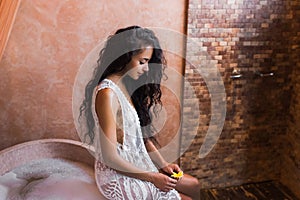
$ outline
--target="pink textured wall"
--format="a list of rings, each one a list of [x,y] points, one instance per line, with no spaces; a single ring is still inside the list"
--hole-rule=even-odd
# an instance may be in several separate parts
[[[89,0],[85,1],[79,0],[53,0],[49,1],[31,0],[23,0],[20,5],[12,31],[0,65],[0,77],[1,81],[0,92],[0,130],[1,136],[0,149],[25,141],[43,138],[63,138],[78,139],[72,116],[72,90],[76,74],[83,60],[98,42],[103,41],[107,36],[119,28],[135,24],[150,27],[164,27],[184,33],[185,25],[186,0],[175,1],[171,0],[162,1],[158,0],[147,1],[125,0],[121,1],[117,0],[108,1],[100,0]],[[173,110],[170,120],[178,124],[179,116],[179,108],[177,99],[166,100],[167,107]],[[181,72],[183,67],[178,59],[168,61],[177,71]],[[167,134],[172,134],[173,126],[166,127]],[[178,82],[179,91],[181,86]]]

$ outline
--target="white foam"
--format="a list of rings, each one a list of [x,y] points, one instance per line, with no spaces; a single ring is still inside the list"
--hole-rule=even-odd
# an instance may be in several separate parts
[[[0,176],[0,200],[4,199],[11,200],[17,200],[21,199],[28,200],[70,200],[68,199],[76,200],[89,199],[87,200],[101,199],[100,195],[93,176],[93,169],[83,164],[61,159],[43,159],[30,162],[14,169],[4,175]]]

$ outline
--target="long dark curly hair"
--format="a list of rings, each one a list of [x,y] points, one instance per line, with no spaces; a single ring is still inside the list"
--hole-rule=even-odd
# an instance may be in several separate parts
[[[149,71],[140,76],[138,80],[134,80],[128,76],[123,77],[123,81],[130,96],[138,115],[142,129],[144,141],[150,139],[159,145],[153,134],[155,133],[155,129],[151,123],[152,113],[150,110],[152,107],[155,115],[160,109],[162,104],[161,99],[161,87],[160,83],[164,75],[164,70],[166,66],[166,61],[158,39],[152,30],[136,26],[132,26],[117,30],[115,34],[111,36],[109,36],[104,47],[100,52],[97,62],[97,66],[93,74],[94,78],[88,83],[85,89],[85,98],[80,107],[80,114],[79,119],[84,113],[86,117],[87,132],[85,134],[85,139],[87,135],[91,144],[93,143],[95,136],[95,121],[92,112],[92,98],[95,87],[104,79],[110,75],[122,72],[133,56],[141,52],[145,47],[149,46],[153,47],[153,51],[151,59],[149,61]]]

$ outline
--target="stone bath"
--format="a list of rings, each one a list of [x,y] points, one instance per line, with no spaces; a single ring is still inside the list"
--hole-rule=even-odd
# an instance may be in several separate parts
[[[94,176],[94,158],[83,144],[77,141],[65,139],[42,139],[19,144],[0,151],[0,199],[16,200],[21,199],[36,200],[34,199],[65,200],[80,200],[84,199],[91,200],[99,200],[104,199],[98,190]]]

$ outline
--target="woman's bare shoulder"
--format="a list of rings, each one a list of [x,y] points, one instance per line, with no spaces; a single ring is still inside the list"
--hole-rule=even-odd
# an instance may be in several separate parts
[[[114,97],[115,95],[114,91],[110,88],[102,88],[104,89],[100,89],[97,91],[96,98],[97,99],[103,99],[103,100],[107,99],[116,98]]]
[[[102,108],[113,108],[114,111],[118,106],[118,100],[116,95],[114,91],[110,88],[105,88],[98,91],[96,95],[96,101],[95,99],[96,108],[97,110]]]

